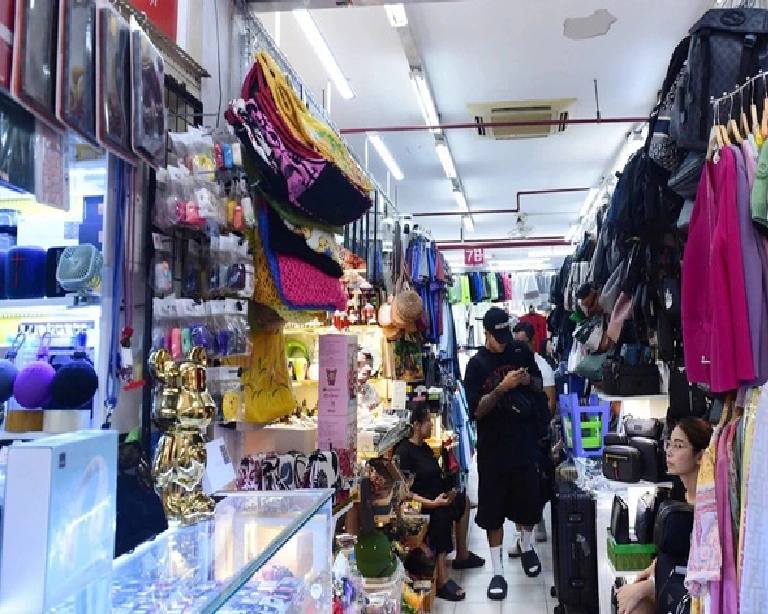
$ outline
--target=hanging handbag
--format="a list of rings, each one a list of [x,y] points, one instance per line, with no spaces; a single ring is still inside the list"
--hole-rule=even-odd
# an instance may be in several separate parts
[[[587,354],[578,364],[574,370],[576,374],[592,382],[601,382],[603,379],[604,365],[609,355],[609,352],[597,352],[595,353]]]

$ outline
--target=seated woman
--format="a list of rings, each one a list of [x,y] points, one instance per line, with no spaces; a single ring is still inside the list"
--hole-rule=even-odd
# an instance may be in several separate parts
[[[393,453],[398,457],[401,470],[414,474],[414,482],[411,490],[414,500],[420,503],[424,512],[429,515],[428,541],[437,558],[438,587],[437,597],[450,601],[462,601],[466,596],[464,591],[448,574],[447,555],[454,550],[452,531],[455,523],[456,547],[456,558],[453,563],[453,569],[460,570],[483,567],[485,561],[467,549],[467,539],[470,506],[467,495],[447,489],[442,476],[442,471],[432,450],[425,440],[430,437],[432,428],[429,409],[423,403],[412,410],[413,437],[400,442]]]
[[[685,490],[685,499],[691,505],[695,505],[698,474],[704,452],[709,445],[714,429],[702,418],[688,417],[681,420],[672,431],[666,445],[666,459],[669,476],[678,476]],[[619,614],[656,614],[655,560],[646,570],[639,574],[635,582],[621,587],[617,592]]]

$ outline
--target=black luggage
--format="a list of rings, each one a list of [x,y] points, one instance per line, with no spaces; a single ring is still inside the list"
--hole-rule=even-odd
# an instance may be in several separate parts
[[[654,541],[658,552],[655,571],[655,580],[657,596],[657,614],[690,614],[690,598],[684,584],[690,547],[690,538],[693,528],[693,507],[685,503],[669,500],[660,504],[655,520],[654,533]]]
[[[551,590],[552,596],[557,598],[559,605],[554,609],[555,614],[570,614],[574,612],[582,612],[586,614],[598,614],[599,607],[597,567],[596,514],[596,503],[593,496],[585,492],[573,483],[559,483],[556,494],[552,502],[553,557],[555,586]]]

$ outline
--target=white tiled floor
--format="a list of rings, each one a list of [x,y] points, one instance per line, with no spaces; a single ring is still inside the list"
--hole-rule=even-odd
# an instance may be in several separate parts
[[[528,578],[523,572],[520,561],[509,559],[506,554],[515,539],[514,525],[509,523],[505,526],[504,563],[504,574],[508,584],[508,594],[506,600],[499,602],[492,601],[487,598],[486,591],[492,575],[488,546],[485,534],[472,520],[470,524],[469,546],[471,550],[486,560],[485,568],[457,573],[451,570],[452,577],[467,593],[466,599],[458,604],[436,599],[432,614],[509,614],[553,614],[555,603],[550,596],[550,589],[553,584],[551,541],[535,545],[542,563],[542,573],[536,578]],[[548,528],[548,536],[551,540],[551,532],[549,528],[549,508],[544,513]]]

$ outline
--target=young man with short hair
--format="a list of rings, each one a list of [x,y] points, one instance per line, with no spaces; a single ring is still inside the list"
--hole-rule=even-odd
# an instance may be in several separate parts
[[[514,340],[508,313],[493,306],[483,319],[487,345],[469,360],[464,380],[471,419],[477,422],[479,484],[476,523],[486,531],[490,548],[493,574],[487,593],[488,599],[501,600],[507,596],[507,583],[503,575],[503,526],[506,519],[515,522],[522,531],[521,548],[523,569],[528,576],[537,577],[541,570],[541,564],[532,544],[533,529],[541,519],[542,508],[537,463],[539,453],[537,448],[541,433],[541,408],[546,402],[543,397],[541,376],[533,354],[525,343]]]

